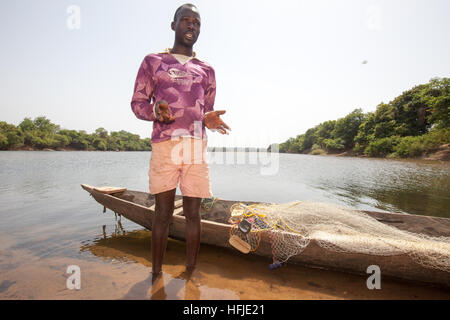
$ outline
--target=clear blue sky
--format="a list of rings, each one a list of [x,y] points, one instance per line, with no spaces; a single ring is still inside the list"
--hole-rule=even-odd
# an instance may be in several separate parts
[[[209,132],[210,146],[266,146],[272,142],[281,142],[322,122],[344,116],[356,108],[372,112],[380,102],[387,102],[415,85],[428,82],[431,77],[450,77],[450,0],[364,1],[320,1],[202,0],[192,2],[199,8],[202,18],[202,31],[194,49],[200,58],[212,64],[216,71],[217,83],[216,109],[228,110],[223,118],[233,129],[229,137]],[[175,9],[186,1],[128,0],[65,1],[61,0],[10,0],[0,2],[0,31],[2,46],[0,53],[0,87],[1,92],[0,119],[16,125],[26,117],[45,116],[65,128],[92,132],[100,126],[110,131],[126,130],[149,138],[152,123],[138,120],[131,111],[130,100],[138,67],[146,54],[163,50],[173,44],[174,35],[170,25]],[[71,14],[66,11],[71,4],[80,7],[80,29],[69,29],[66,22]]]

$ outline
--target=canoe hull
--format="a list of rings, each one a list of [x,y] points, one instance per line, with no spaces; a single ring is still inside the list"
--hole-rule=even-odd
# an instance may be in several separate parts
[[[439,270],[427,268],[417,263],[406,254],[390,256],[380,256],[352,253],[333,252],[320,247],[315,240],[311,240],[309,244],[301,253],[290,258],[288,262],[305,266],[352,273],[367,275],[367,268],[372,265],[380,267],[382,278],[384,276],[416,282],[426,283],[450,288],[450,273]],[[110,195],[101,193],[86,185],[81,186],[92,195],[94,199],[105,207],[146,228],[151,231],[154,212],[151,208],[154,203],[154,197],[145,193],[134,191],[128,191],[120,195]],[[450,219],[420,216],[372,212],[366,212],[380,220],[394,225],[400,229],[419,231],[433,235],[450,236]],[[241,254],[229,244],[230,230],[231,226],[224,223],[206,220],[202,219],[202,226],[201,243],[209,245],[232,249],[239,254]],[[174,215],[169,228],[169,236],[175,239],[185,240],[185,217],[178,215]],[[268,264],[272,262],[272,252],[269,232],[262,232],[260,246],[254,254],[270,258]],[[233,201],[224,201],[218,206],[223,205],[222,211],[229,207]],[[176,200],[181,200],[182,196],[176,196]]]

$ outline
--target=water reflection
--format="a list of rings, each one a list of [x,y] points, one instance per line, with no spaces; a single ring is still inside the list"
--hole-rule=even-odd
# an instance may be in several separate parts
[[[296,159],[290,156],[286,157],[283,169],[287,172],[297,171],[301,177],[303,183],[323,192],[323,196],[320,201],[331,201],[353,207],[368,210],[379,209],[385,211],[400,212],[414,214],[450,217],[450,193],[450,165],[446,163],[440,163],[425,161],[400,161],[373,159],[343,158],[336,157],[320,156],[315,157],[298,155]],[[295,175],[289,178],[292,182],[297,180]],[[295,167],[307,167],[303,170]]]
[[[151,272],[151,256],[150,252],[151,244],[151,232],[144,230],[139,230],[130,232],[126,232],[121,225],[118,220],[114,230],[110,235],[106,235],[106,226],[102,226],[102,231],[103,237],[95,239],[89,243],[83,244],[80,248],[80,252],[87,252],[108,262],[137,263],[148,267],[148,277],[134,284],[121,299],[153,299],[157,300],[166,299],[202,299],[202,297],[215,295],[225,299],[236,299],[239,297],[233,292],[218,288],[211,288],[201,283],[201,271],[196,270],[192,273],[186,271],[184,266],[185,260],[185,243],[178,241],[169,238],[168,245],[164,260],[164,271],[162,275],[153,279]]]
[[[139,230],[126,232],[118,226],[109,234],[103,228],[102,233],[106,235],[81,246],[80,250],[108,262],[122,266],[138,264],[147,267],[147,275],[136,281],[121,295],[120,299],[151,299],[158,300],[189,299],[305,299],[387,299],[449,297],[450,292],[444,290],[391,280],[383,278],[383,290],[368,290],[366,286],[366,277],[362,276],[309,268],[289,264],[277,270],[268,270],[269,259],[253,255],[244,255],[231,250],[203,245],[201,247],[197,269],[192,273],[187,273],[185,267],[185,242],[169,239],[165,256],[162,275],[154,279],[151,274],[151,231]]]

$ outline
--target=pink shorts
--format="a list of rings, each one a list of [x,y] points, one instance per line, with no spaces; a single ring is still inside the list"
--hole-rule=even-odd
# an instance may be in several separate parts
[[[196,139],[188,137],[184,137],[177,140],[169,140],[152,144],[152,149],[149,174],[150,190],[150,194],[156,194],[177,188],[179,182],[180,188],[183,196],[202,198],[207,198],[212,197],[210,185],[209,166],[207,162],[207,140]]]

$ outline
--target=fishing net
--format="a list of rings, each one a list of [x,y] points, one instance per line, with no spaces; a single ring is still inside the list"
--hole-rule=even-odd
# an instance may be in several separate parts
[[[320,247],[336,252],[355,253],[384,256],[407,254],[416,262],[426,267],[450,272],[450,237],[435,237],[401,230],[380,222],[366,213],[330,204],[322,203],[302,202],[298,201],[284,204],[261,204],[247,205],[240,203],[234,204],[231,208],[231,216],[230,221],[233,225],[230,231],[231,235],[238,237],[250,245],[250,252],[258,249],[261,238],[261,232],[270,232],[271,245],[274,262],[283,263],[293,256],[300,254],[308,245],[311,240],[315,240]],[[243,219],[251,224],[250,231],[242,227]]]

